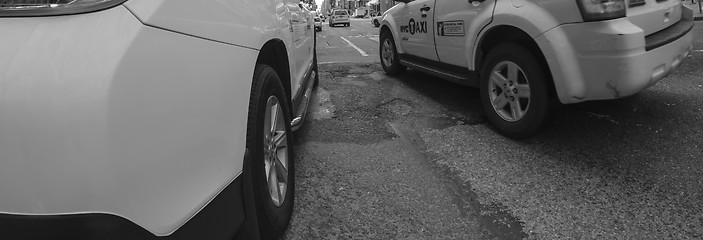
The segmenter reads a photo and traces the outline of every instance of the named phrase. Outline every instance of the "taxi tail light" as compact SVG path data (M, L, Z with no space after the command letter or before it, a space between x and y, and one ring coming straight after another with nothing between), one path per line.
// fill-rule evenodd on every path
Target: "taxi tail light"
M41 16L50 16L76 14L93 12L116 6L126 1L127 0L0 0L0 17L18 17Z
M627 5L625 0L576 0L580 11L584 21L596 21L614 19L624 17L626 16L626 9Z

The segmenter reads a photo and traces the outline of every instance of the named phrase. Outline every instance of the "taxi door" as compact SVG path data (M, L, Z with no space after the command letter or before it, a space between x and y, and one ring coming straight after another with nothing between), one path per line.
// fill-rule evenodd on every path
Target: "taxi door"
M434 27L437 31L436 36L436 50L441 62L463 67L467 67L467 57L470 53L467 44L470 40L472 42L476 40L478 32L483 26L477 26L473 22L477 19L481 19L492 18L493 9L495 5L495 0L476 1L468 0L438 0L435 11L435 16L436 22Z
M399 18L397 23L399 27L399 43L406 54L408 54L431 60L438 61L438 57L434 45L434 31L433 24L435 0L416 0L404 4L399 12L403 13Z

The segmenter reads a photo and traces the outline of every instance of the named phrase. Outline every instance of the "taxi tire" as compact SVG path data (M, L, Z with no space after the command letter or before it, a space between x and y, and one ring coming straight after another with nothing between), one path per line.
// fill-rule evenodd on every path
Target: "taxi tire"
M505 136L515 139L523 139L533 137L554 117L554 113L558 106L556 98L550 92L549 82L551 79L539 62L533 53L524 47L515 43L504 43L498 45L490 50L486 56L480 74L480 97L482 106L488 120L493 126L496 131ZM500 117L494 108L491 102L489 84L491 72L496 65L505 61L509 61L518 65L522 70L529 83L530 93L529 102L529 106L523 117L515 122L509 122Z
M395 43L392 34L387 30L381 32L380 39L379 54L382 67L387 75L394 76L400 74L406 70L406 66L403 66L400 61ZM387 40L391 48L392 59L389 65L386 64L383 58L384 44Z
M294 204L294 175L295 171L293 158L293 139L291 127L290 112L286 95L279 77L273 68L262 64L257 64L254 73L250 98L247 128L246 148L249 150L251 158L247 170L251 173L255 205L258 221L259 233L262 239L276 239L280 237L288 226L291 218ZM265 172L264 155L264 123L266 119L267 104L268 100L272 96L279 100L285 129L287 158L288 165L286 181L287 187L283 202L279 207L275 205L270 194Z

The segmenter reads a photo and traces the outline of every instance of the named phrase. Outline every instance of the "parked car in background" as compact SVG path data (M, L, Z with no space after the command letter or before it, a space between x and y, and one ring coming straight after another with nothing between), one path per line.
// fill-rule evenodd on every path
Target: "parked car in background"
M366 14L366 10L362 9L356 9L354 12L354 18L363 18Z
M320 17L319 16L315 16L314 19L314 26L316 31L321 31L322 29L322 21Z
M0 123L0 239L173 239L276 239L285 231L292 215L295 177L292 134L303 122L313 87L318 80L313 18L297 0L200 0L195 8L192 0L37 0L33 1L0 1Z
M332 27L341 24L344 26L349 26L350 24L349 14L346 10L340 9L336 9L338 10L334 10L330 16L329 21L329 26Z
M374 27L379 27L382 19L382 15L380 16L375 16L371 18L371 22Z

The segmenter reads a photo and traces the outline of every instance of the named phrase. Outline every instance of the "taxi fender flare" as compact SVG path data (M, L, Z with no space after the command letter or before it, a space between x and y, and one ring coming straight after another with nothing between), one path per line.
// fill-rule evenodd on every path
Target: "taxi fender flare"
M383 31L384 27L388 29L391 33L395 42L396 51L399 53L404 53L404 49L403 49L401 44L400 43L399 34L399 30L398 25L392 15L386 15L382 20L381 24L380 31Z
M482 40L488 32L492 29L499 26L511 26L519 29L528 34L533 40L545 32L565 22L577 22L582 20L579 18L567 19L563 16L556 16L552 13L556 10L544 8L547 6L540 5L532 1L518 1L524 5L516 7L514 1L491 1L495 5L492 12L493 17L489 19L485 16L488 12L481 13L477 19L485 19L479 22L471 25L468 32L479 30L481 26L482 28L476 39L468 41L466 46L471 46L472 52L467 61L469 69L476 70L478 61L477 54L482 44ZM579 12L576 7L575 11Z
M493 17L496 5L496 1L492 1L486 4L492 4L488 7L485 7L470 24L466 30L467 33L479 33L472 36L474 37L467 37L465 46L468 46L467 50L471 49L470 55L467 52L466 59L467 65L470 70L476 70L477 54L482 40L485 34L489 28L489 24L493 23Z
M560 6L563 8L574 8L560 11L553 9L549 9L544 6L531 1L522 1L523 5L519 7L515 7L512 1L496 1L495 11L491 22L481 30L476 41L473 42L472 53L467 61L469 69L476 70L479 66L479 52L484 38L492 29L502 26L511 26L522 31L531 37L547 60L548 68L552 76L554 85L561 100L563 96L564 92L578 92L584 89L578 82L570 83L564 83L565 74L562 70L563 65L556 61L548 59L561 59L553 53L555 53L553 43L545 40L543 34L554 28L566 23L581 22L581 17L567 14L574 11L579 12L576 5ZM566 88L577 88L568 90ZM536 18L533 16L541 16Z

